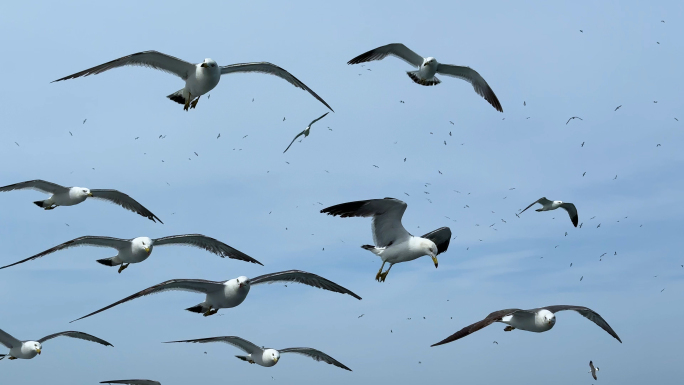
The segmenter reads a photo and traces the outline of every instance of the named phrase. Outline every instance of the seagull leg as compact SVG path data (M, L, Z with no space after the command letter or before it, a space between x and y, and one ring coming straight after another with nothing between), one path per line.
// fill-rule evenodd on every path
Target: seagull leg
M380 278L382 273L382 271L386 262L384 260L383 263L381 266L381 267L376 275L376 281L380 282Z
M11 356L7 358L10 360L14 360L18 358Z
M216 314L218 311L218 309L211 309L202 314L205 318L206 317Z
M247 361L251 364L255 364L256 363L252 360Z
M380 282L384 282L390 270L393 265L394 264L390 264L388 270L380 275Z
M504 328L504 331L509 332L507 331L511 331L515 329L515 327L511 326L506 326L508 327Z
M185 102L184 109L186 111L188 111L190 103L192 99L192 97L190 93L188 93L188 97Z
M53 205L43 208L46 210L52 210L57 207L56 206L56 205L53 204Z
M128 264L122 263L119 269L118 270L119 275L123 270L125 270L130 264L129 262Z
M196 108L196 106L201 96L199 97L198 97L190 104L190 108L192 109Z

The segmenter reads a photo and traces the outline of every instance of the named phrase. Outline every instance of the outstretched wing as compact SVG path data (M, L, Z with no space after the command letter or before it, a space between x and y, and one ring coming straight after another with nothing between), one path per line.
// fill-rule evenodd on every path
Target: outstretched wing
M120 250L129 245L130 245L130 241L127 240L109 237L91 236L84 236L66 242L44 251L40 253L20 261L4 266L0 267L2 269L32 260L37 259L60 250L67 249L72 247L85 246L109 247Z
M448 337L441 341L432 345L432 347L448 343L462 338L466 336L482 329L487 326L488 326L497 321L500 321L503 317L514 313L521 310L519 309L506 309L490 313L486 318L482 320L465 327L457 332Z
M567 211L574 226L577 227L578 225L578 214L575 205L571 203L563 203L559 206L561 207Z
M106 200L118 205L130 211L137 213L142 216L146 217L154 222L158 221L163 224L163 222L151 212L135 200L128 195L117 190L101 189L90 190L93 198Z
M129 380L117 380L103 381L99 383L104 384L117 384L138 385L161 385L161 383L157 381L140 379L131 379Z
M372 225L374 242L376 247L386 247L392 244L406 239L411 236L402 225L401 220L407 207L406 203L400 200L393 198L386 198L382 199L377 199L351 202L340 204L323 209L320 213L326 213L329 215L344 217L373 217Z
M221 67L221 75L226 74L240 72L256 72L278 76L293 85L308 92L332 111L334 110L320 97L312 90L302 82L287 71L271 63L265 62L257 62L253 63L240 63Z
M213 337L200 339L184 340L165 342L166 343L177 343L181 342L198 343L204 343L221 342L229 344L234 346L240 349L249 354L259 353L263 350L257 346L249 341L236 336L224 336L220 337Z
M315 274L297 270L289 270L280 272L262 275L249 280L251 286L265 283L282 282L295 282L343 294L347 294L361 300L361 297L349 290L329 280Z
M550 201L544 197L542 197L528 206L518 214L521 214L534 205L538 203L543 204L541 205L546 205L552 202Z
M401 43L393 43L373 49L350 60L347 64L357 64L377 60L381 60L390 55L397 57L416 67L420 67L423 62L423 58L411 50Z
M349 371L353 371L341 363L330 356L318 350L310 348L302 347L297 347L295 348L290 348L278 350L280 354L287 353L294 353L304 355L312 358L316 361L325 362Z
M68 191L68 188L60 185L42 180L32 180L30 181L22 182L0 187L0 192L5 192L14 190L27 189L31 189L47 193L55 194Z
M207 294L207 293L223 289L223 284L224 283L204 280L188 279L175 279L166 281L143 290L123 299L71 322L74 322L91 316L128 301L145 296L171 290L187 291Z
M540 308L538 309L545 309L553 313L566 310L572 310L577 312L586 318L593 322L604 330L620 342L623 343L619 337L604 319L597 313L590 309L586 307L569 305L556 305Z
M0 344L1 344L10 349L14 347L22 346L21 345L21 341L18 340L12 336L0 329Z
M309 125L309 127L310 127L315 123L323 118L330 113L328 112L327 112L318 118L312 121Z
M113 346L112 344L99 338L86 333L75 331L66 331L62 332L49 335L38 340L41 344L48 340L58 337L62 336L74 338L94 342L106 346Z
M502 107L494 92L478 72L469 67L444 64L440 63L437 68L437 73L461 79L471 83L476 93L484 98L499 112L503 112Z
M200 248L222 257L226 257L262 265L260 262L249 256L235 249L228 245L213 238L199 234L187 234L185 235L177 235L154 239L152 244L155 246L174 245L182 245Z
M306 129L295 136L291 143L290 143L286 149L283 153L284 153L289 149L296 139L302 135L306 132Z
M441 254L447 250L450 242L452 233L449 227L443 227L421 236L432 241L437 245L438 251L437 255Z
M104 72L111 69L126 66L141 66L159 70L178 76L185 81L191 72L195 70L195 65L175 57L151 50L137 53L122 57L111 61L85 70L53 81L55 82L87 76Z

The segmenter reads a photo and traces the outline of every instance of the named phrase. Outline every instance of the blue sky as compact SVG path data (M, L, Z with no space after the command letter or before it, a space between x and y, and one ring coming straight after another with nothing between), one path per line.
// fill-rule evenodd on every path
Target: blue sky
M264 267L221 258L193 248L161 248L120 275L94 260L113 256L109 249L75 248L0 272L0 328L23 340L65 330L81 330L112 342L114 349L67 338L47 342L42 355L32 360L0 361L2 384L93 384L109 379L150 378L166 385L226 381L332 384L452 380L470 384L527 383L542 375L558 384L589 383L588 360L598 364L602 383L673 383L682 377L684 261L679 250L682 214L684 122L681 67L683 2L430 2L296 2L254 2L238 4L202 2L188 9L188 2L66 3L5 2L0 7L0 33L4 54L0 157L2 185L33 179L93 188L114 188L128 193L165 221L161 226L114 206L95 201L45 212L30 202L46 197L32 190L0 194L2 264L14 262L81 235L128 237L200 233L217 238L263 262ZM177 78L149 69L127 68L51 85L52 80L128 54L153 49L197 63L209 56L221 65L266 60L291 71L336 110L314 126L311 135L282 154L294 135L327 110L317 100L277 78L253 74L229 75L189 113L164 97L183 86ZM403 225L416 236L449 225L455 237L436 270L428 257L394 267L384 284L373 281L381 261L358 246L371 242L370 219L338 219L318 213L321 208L338 203L391 196L408 202ZM228 279L297 268L322 275L358 293L362 300L294 284L255 287L244 304L207 318L182 310L203 300L201 295L177 291L137 300L73 324L67 322L149 286L173 278ZM444 63L471 66L485 78L501 102L505 113L498 113L464 82L445 76L437 87L418 87L404 73L412 68L394 58L350 67L346 61L372 48L395 41ZM531 308L555 304L586 305L601 314L622 338L623 345L573 311L559 313L555 328L547 333L505 332L499 323L461 340L435 349L428 346L496 310L513 307ZM240 352L228 345L163 345L161 341L232 335L277 348L308 346L323 350L354 370L350 373L297 355L284 357L273 369L249 365L232 357ZM582 228L574 229L564 212L513 214L541 196L576 203Z

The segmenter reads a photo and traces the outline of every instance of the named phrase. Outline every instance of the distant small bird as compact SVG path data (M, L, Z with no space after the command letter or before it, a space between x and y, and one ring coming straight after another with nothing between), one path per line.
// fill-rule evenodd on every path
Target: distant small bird
M406 159L408 158L404 158L404 162L406 162Z
M138 137L137 137L133 140L138 140L140 138Z
M357 317L360 318L364 316L366 314L363 314L359 316Z
M583 279L583 275L580 280L581 282Z
M375 165L373 165L374 167L379 168L379 166Z
M615 181L617 178L617 173L614 179Z
M217 139L220 138L221 134L219 133L217 137Z
M524 100L524 106L526 106L526 102Z
M72 137L73 135L71 131L70 130L69 132Z
M287 119L284 117L283 120L284 121Z
M582 176L584 177L586 173L585 171Z
M580 30L581 33L583 33L583 30Z
M620 105L616 107L614 111L616 111L623 106L621 105Z
M534 202L519 213L521 214L534 205L538 203L542 205L542 208L534 210L538 212L555 210L560 207L567 211L574 226L577 227L578 223L578 216L576 208L574 204L560 201L551 201L544 197Z
M244 135L242 139L243 139L249 136L247 135L245 135L245 137Z
M493 343L498 345L498 342L497 341L493 341Z
M655 103L659 103L656 101L652 102Z
M660 145L662 144L657 144L657 146L656 147L662 146Z
M306 137L309 135L311 126L316 122L326 116L329 112L326 112L326 113L311 122L303 131L296 135L294 139L292 141L288 146L284 152L285 153L290 147L294 142L294 141L302 135Z
M88 120L86 119L85 118L82 124L86 124L84 123Z
M581 147L583 147L585 143L584 141L581 145Z
M574 119L578 119L583 120L582 118L576 116L572 116L574 117L569 118L567 122L566 121L566 126L569 122L570 121Z
M601 224L600 224L596 227L599 228L600 228Z
M590 368L590 371L589 371L594 379L594 380L598 380L597 379L596 371L597 373L599 370L599 368L594 366L592 361L591 360L589 364Z
M453 125L455 124L451 121L448 121Z
M13 142L18 146L20 146L17 142Z

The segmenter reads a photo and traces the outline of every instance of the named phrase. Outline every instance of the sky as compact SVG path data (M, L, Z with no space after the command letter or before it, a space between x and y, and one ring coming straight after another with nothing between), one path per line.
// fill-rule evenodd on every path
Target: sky
M228 382L314 384L452 382L475 384L538 382L540 376L559 384L593 384L587 362L599 365L601 383L674 383L682 379L684 260L680 251L684 157L684 109L682 64L684 3L675 1L533 2L263 2L108 2L22 2L0 3L0 41L4 50L0 165L0 186L40 178L67 186L117 189L131 195L165 222L159 224L98 200L44 212L31 203L48 196L28 189L0 194L2 264L12 263L79 236L96 235L124 238L199 233L214 237L261 261L265 267L218 257L196 248L158 247L149 259L120 273L95 261L115 255L108 249L87 247L71 249L0 271L0 328L20 339L33 339L64 330L84 331L113 343L113 348L65 337L46 342L42 355L30 360L0 361L1 384L94 384L106 380L137 378L157 380L165 385ZM189 112L164 97L184 86L182 81L161 71L132 67L53 84L53 80L129 54L152 49L196 63L209 56L221 65L264 60L285 68L320 95L335 111L314 125L310 135L282 153L296 134L327 109L309 94L276 77L257 74L229 74ZM336 218L319 213L322 208L344 202L385 197L403 199L408 205L402 224L415 236L448 225L455 236L436 269L428 256L395 266L383 284L373 280L381 260L358 246L372 242L369 218ZM291 269L317 273L361 295L362 300L297 284L256 286L242 305L207 318L182 310L204 300L200 293L168 292L130 302L79 322L70 321L152 285L174 278L226 280L243 275L250 277ZM505 113L498 113L464 81L443 76L438 87L419 87L404 74L413 68L394 58L349 67L345 62L369 49L396 42L443 63L470 66L483 76L499 98ZM558 312L555 328L545 333L503 332L504 324L493 325L463 339L435 348L429 346L498 309L539 307L561 304L586 306L601 314L622 339L622 344L575 312ZM274 368L249 365L233 357L241 351L226 344L161 344L165 341L233 335L273 348L304 346L322 350L351 368L353 373L297 355L285 355ZM583 227L574 228L564 211L515 213L541 197L575 203Z

